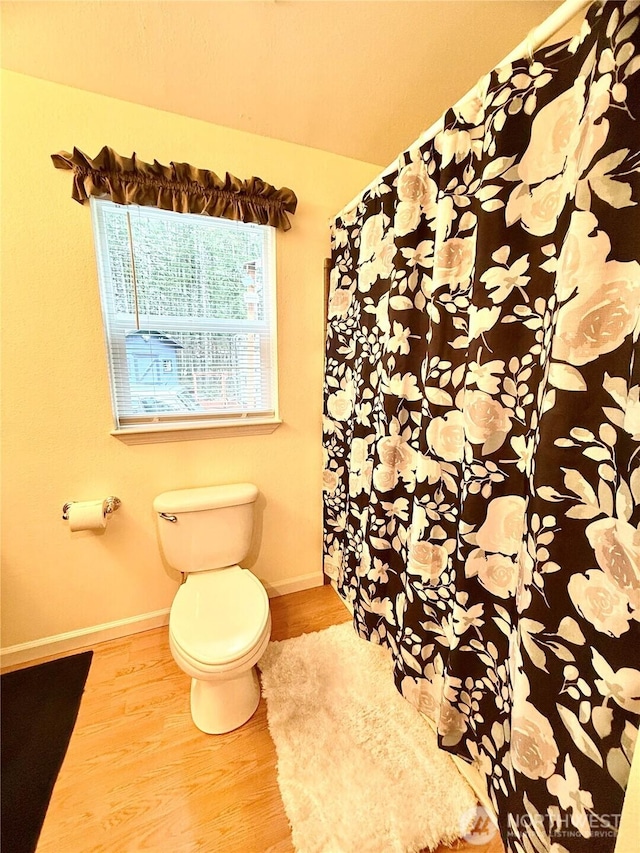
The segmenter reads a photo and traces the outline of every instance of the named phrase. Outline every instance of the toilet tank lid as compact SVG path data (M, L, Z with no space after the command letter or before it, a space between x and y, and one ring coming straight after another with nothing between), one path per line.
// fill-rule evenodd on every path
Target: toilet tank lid
M180 513L235 506L254 502L258 494L258 489L255 485L246 483L201 487L170 491L160 494L154 499L153 506L154 511L168 513Z

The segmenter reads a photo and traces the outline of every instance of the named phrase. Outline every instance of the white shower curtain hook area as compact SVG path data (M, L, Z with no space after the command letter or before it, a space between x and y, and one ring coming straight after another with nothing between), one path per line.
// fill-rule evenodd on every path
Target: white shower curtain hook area
M536 45L535 34L536 30L534 29L527 34L525 41L525 57L528 61L530 66L534 61L534 53L536 49Z

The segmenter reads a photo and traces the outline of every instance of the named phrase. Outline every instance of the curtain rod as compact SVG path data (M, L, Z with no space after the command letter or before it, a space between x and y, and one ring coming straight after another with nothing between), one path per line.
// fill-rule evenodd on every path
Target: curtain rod
M593 0L567 0L538 26L529 32L526 38L521 42L502 60L494 67L498 68L525 56L530 55L547 41L576 15L591 4ZM360 202L364 194L375 186L385 177L393 172L397 167L398 156L393 161L330 220L330 224L348 212ZM411 147L422 145L434 137L443 128L444 114L413 143ZM455 103L454 108L471 97L477 84Z

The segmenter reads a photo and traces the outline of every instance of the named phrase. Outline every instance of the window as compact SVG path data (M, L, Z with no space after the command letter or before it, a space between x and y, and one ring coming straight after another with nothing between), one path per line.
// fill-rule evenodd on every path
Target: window
M275 228L194 214L180 214L147 207L123 205L91 197L91 203L116 433L173 430L195 426L207 427L243 423L277 423L275 331Z

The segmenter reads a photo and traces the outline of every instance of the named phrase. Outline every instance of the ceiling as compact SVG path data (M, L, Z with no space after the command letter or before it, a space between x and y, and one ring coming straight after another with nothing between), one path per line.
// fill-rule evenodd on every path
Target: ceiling
M342 0L290 0L214 2L207 0L85 0L81 2L6 2L2 1L2 65L7 69L132 102L386 166L560 4L558 0ZM574 21L553 40L573 34L579 28Z

